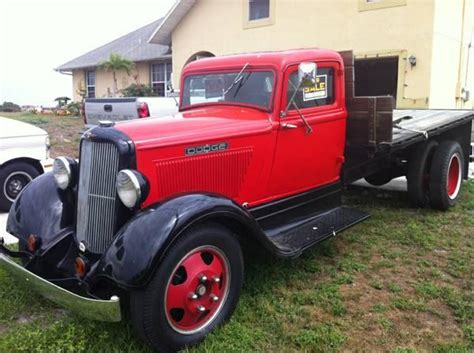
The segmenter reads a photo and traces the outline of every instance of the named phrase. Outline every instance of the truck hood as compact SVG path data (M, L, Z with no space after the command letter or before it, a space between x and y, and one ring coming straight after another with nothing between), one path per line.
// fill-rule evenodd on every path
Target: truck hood
M201 141L206 141L246 135L263 133L272 129L272 124L269 113L260 111L255 109L231 106L226 106L197 109L190 110L167 117L140 119L122 123L115 125L115 128L121 131L131 138L137 149L145 149L187 143L193 143Z
M47 132L44 130L33 125L19 121L2 117L0 117L0 138L9 138L31 136L46 136Z

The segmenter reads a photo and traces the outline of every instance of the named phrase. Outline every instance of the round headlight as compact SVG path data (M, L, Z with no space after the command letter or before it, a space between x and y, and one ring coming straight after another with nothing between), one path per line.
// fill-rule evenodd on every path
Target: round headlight
M139 172L127 169L123 169L117 174L116 183L117 192L120 199L125 206L129 208L134 208L140 205L141 202L146 198L148 189L147 184L145 179Z
M73 185L73 176L72 172L73 168L72 165L75 164L75 161L69 158L65 157L58 157L54 160L53 167L53 174L57 185L61 190L65 190L69 187Z

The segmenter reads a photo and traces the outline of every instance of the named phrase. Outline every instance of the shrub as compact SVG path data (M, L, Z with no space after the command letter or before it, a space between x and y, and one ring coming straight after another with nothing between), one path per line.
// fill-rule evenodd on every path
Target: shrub
M7 112L19 112L21 111L21 107L18 105L14 103L10 102L4 102L3 105L0 105L0 111Z
M153 96L155 95L151 86L144 84L139 84L133 83L121 91L124 97L148 97Z
M71 102L64 107L67 112L69 112L69 114L74 116L78 116L80 115L81 107L81 103L79 102Z

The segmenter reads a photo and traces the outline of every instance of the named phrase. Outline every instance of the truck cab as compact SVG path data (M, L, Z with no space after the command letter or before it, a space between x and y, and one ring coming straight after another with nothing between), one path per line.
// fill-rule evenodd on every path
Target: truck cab
M0 266L50 299L92 320L119 321L126 310L138 335L154 350L171 351L201 342L207 334L230 317L237 304L244 276L243 255L244 245L282 257L297 257L305 250L368 218L367 212L342 205L342 185L363 177L379 185L399 175L407 175L410 200L417 206L446 210L455 204L467 173L472 111L395 111L392 97L355 97L354 92L354 61L352 53L317 49L226 56L201 60L188 64L182 74L179 113L169 117L142 119L116 124L107 121L84 133L81 140L79 161L66 157L57 157L52 171L33 180L18 197L9 213L7 231L19 239L19 251L12 251L0 243ZM21 258L23 266L14 261L12 257Z
M299 50L282 54L278 53L251 54L199 60L188 65L184 70L181 82L180 119L144 119L136 124L122 124L116 127L135 141L139 169L144 171L150 181L150 194L144 205L169 197L176 192L189 192L205 190L226 196L238 203L251 207L333 183L338 182L344 159L345 131L347 112L345 107L343 63L340 55L335 52L320 50ZM308 90L300 86L292 104L288 105L298 85L298 66L303 62L317 64L317 90ZM155 168L176 175L174 179L161 180L154 177ZM195 178L189 178L183 173L184 169L196 172ZM176 163L171 163L168 156L173 156Z

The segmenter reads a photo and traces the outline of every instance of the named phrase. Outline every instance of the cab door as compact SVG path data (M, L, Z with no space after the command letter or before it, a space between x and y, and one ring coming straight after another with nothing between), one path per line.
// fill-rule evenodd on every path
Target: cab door
M340 172L344 159L345 131L345 122L347 115L344 103L342 66L337 62L317 62L318 67L316 84L314 88L300 88L296 94L295 101L298 110L292 105L286 116L280 115L278 134L271 178L269 187L270 197L275 198L287 196L329 184L338 181L340 177ZM281 112L285 111L286 107L298 84L298 63L290 67L285 71L281 107ZM304 116L312 131L308 131L298 111Z

